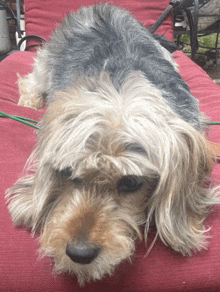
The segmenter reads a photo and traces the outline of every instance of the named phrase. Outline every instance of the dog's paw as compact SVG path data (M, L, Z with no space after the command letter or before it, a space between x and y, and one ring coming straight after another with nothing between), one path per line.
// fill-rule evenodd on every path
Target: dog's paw
M32 81L31 74L27 75L29 76L23 78L19 76L18 84L19 86L20 98L17 105L27 107L37 110L41 109L44 105L44 100L42 96L38 93L35 87L32 83L34 83Z
M43 108L43 100L41 98L37 97L33 94L29 94L25 93L27 94L22 94L20 97L19 102L18 100L18 105L21 106L28 107L33 109L38 110L42 108Z

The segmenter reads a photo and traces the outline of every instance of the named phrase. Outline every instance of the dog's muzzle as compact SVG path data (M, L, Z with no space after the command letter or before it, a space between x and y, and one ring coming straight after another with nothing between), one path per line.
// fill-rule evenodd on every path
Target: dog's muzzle
M85 265L86 264L90 264L98 255L100 251L100 248L98 247L87 244L83 243L85 242L80 241L80 242L76 244L70 243L67 244L66 253L70 258L73 262Z

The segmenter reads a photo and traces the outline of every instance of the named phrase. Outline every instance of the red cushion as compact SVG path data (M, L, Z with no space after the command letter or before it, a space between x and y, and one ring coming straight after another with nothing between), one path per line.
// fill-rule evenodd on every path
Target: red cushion
M140 291L219 291L220 283L220 242L220 227L219 222L220 212L218 208L208 217L206 225L212 226L210 233L210 248L192 257L184 257L165 246L158 239L148 258L144 257L147 250L144 243L138 242L136 252L132 259L132 263L126 261L119 265L112 277L106 277L100 281L87 284L84 288L79 288L75 277L63 274L54 276L52 273L53 265L51 260L47 258L40 260L38 256L39 245L36 236L33 240L28 230L13 227L5 202L4 195L5 190L13 184L22 173L23 167L35 144L35 130L12 120L0 118L1 135L0 144L0 204L1 208L0 215L1 226L0 231L0 291L45 291L49 292L68 291L88 291L92 292L103 291L109 292ZM29 52L19 52L12 55L0 63L0 110L13 114L29 117L39 121L45 110L36 111L16 106L19 96L17 84L17 73L23 75L32 71L33 58L36 54ZM180 67L180 73L189 85L193 93L200 101L201 110L210 116L211 120L219 120L218 113L220 109L220 90L205 73L182 53L178 52L174 55ZM47 38L55 26L55 18L58 22L68 10L77 8L83 1L66 1L58 2L49 0L45 1L25 1L26 10L27 30L28 34L37 34ZM128 8L143 22L148 26L156 20L169 1L125 1ZM210 132L210 140L220 143L220 131L218 126L212 126ZM213 176L220 184L220 165L214 169ZM152 240L154 234L150 234L148 246ZM89 4L94 1L88 0L83 2ZM148 9L152 6L153 10L149 13ZM142 8L147 6L147 10Z
M35 1L25 0L25 14L26 32L28 36L34 34L42 37L48 39L52 32L56 27L57 23L60 23L64 15L68 14L70 11L74 11L78 10L82 6L87 6L95 4L93 3L106 2L111 3L115 5L118 5L130 11L136 19L137 19L147 27L151 27L156 21L164 11L169 4L170 0L150 0L146 1L134 0L128 0L124 1L118 0L114 0L110 1L106 0L102 1L86 0L76 0L72 1L66 0L61 1L49 0L41 0ZM161 26L156 32L156 33L164 35L168 40L173 41L173 28L172 19L170 16Z

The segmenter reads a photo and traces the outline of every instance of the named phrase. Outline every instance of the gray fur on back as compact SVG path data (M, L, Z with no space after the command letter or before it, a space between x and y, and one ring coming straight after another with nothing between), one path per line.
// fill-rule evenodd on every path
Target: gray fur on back
M50 102L54 91L66 90L74 85L74 79L80 75L91 76L97 76L102 72L108 72L115 88L119 89L125 78L128 74L134 71L142 72L151 83L156 87L161 90L162 95L167 101L171 108L186 121L191 123L195 128L200 129L202 124L198 110L198 102L191 94L187 85L176 70L173 62L170 57L170 53L165 49L161 45L147 29L126 11L114 6L106 4L100 4L86 8L82 8L79 12L70 15L64 19L61 27L56 30L51 39L50 43L46 44L47 53L51 87L48 96L48 102Z

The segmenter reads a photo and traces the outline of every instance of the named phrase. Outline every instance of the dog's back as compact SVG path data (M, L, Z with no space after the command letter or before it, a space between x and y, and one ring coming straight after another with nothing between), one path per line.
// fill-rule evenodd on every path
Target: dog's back
M189 88L180 76L172 59L169 51L162 46L159 38L153 35L126 11L107 4L100 4L86 8L82 8L77 14L71 14L65 18L61 27L53 35L50 42L47 46L49 53L48 65L50 71L52 84L51 89L54 91L62 90L63 91L73 86L75 78L80 76L93 77L97 77L103 72L107 72L115 88L118 90L123 83L127 75L135 71L142 72L148 81L160 90L163 96L168 102L171 108L185 120L193 124L193 126L199 129L201 128L201 123L198 112L198 102L190 93ZM50 92L49 101L51 97L53 92ZM168 47L167 41L164 46Z

